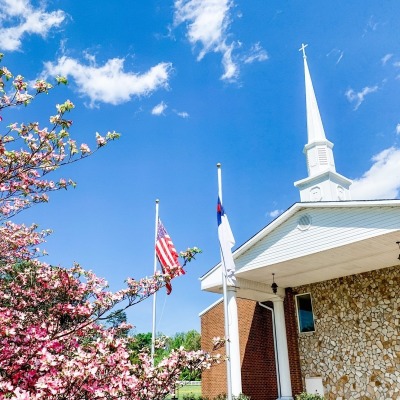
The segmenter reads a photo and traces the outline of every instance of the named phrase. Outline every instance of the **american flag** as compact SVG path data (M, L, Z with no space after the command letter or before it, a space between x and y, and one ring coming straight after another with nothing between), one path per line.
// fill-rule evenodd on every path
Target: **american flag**
M157 235L157 239L155 248L157 257L161 265L164 274L168 274L170 278L166 278L166 284L167 294L169 295L172 290L172 286L170 280L176 276L181 275L185 273L178 260L179 256L175 248L171 239L162 223L160 219L158 220Z

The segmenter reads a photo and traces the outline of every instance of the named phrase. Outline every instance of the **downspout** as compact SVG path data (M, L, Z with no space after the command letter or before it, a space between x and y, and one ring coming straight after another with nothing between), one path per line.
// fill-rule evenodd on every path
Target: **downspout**
M279 368L277 348L276 340L275 319L274 309L261 303L262 302L258 302L258 305L270 311L271 312L272 320L273 335L274 343L275 366L276 368L277 385L278 391L278 399L281 398L280 381L280 377Z

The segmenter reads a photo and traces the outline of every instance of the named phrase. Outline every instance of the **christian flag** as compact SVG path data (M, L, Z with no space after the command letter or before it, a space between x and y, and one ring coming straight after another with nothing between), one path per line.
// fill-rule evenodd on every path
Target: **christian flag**
M179 262L179 256L175 248L171 239L162 223L160 219L158 219L157 234L157 239L155 248L157 257L161 265L164 274L166 274L169 276L165 279L166 283L167 296L172 290L171 279L177 276L181 275L185 273Z
M235 245L235 241L229 223L227 216L224 211L219 197L218 196L217 211L218 229L218 233L221 251L222 263L225 272L227 285L230 286L236 286L235 270L235 266L233 258L231 248Z

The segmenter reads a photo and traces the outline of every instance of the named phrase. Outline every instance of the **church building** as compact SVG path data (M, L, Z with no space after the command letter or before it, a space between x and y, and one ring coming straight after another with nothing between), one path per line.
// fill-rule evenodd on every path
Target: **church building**
M303 44L308 141L304 148L308 172L307 177L294 183L300 192L300 202L296 203L233 252L236 269L234 284L227 287L227 307L230 318L229 334L232 390L233 394L243 393L253 400L292 399L301 392L318 393L331 400L350 399L400 399L400 200L357 201L351 199L351 180L336 172L332 143L326 138L314 91ZM220 299L201 313L202 349L212 351L212 337L224 337L224 303ZM211 399L227 391L227 374L224 362L204 372L202 378L202 395ZM222 293L223 281L222 267L220 262L201 278L201 290ZM224 354L224 347L217 352Z

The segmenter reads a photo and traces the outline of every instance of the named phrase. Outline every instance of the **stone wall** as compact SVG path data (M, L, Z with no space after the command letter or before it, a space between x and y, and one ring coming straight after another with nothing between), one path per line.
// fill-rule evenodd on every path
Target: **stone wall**
M299 334L299 343L300 359L303 378L318 376L322 377L325 391L325 398L334 400L349 399L370 399L389 400L400 399L400 266L388 268L309 285L293 288L294 293L311 293L315 319L315 332Z

